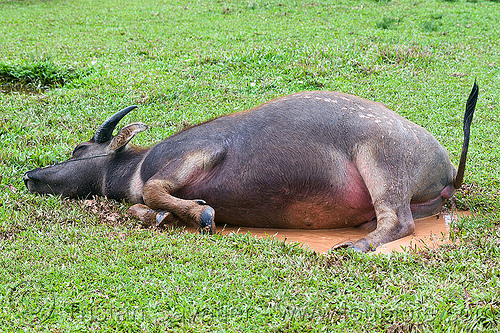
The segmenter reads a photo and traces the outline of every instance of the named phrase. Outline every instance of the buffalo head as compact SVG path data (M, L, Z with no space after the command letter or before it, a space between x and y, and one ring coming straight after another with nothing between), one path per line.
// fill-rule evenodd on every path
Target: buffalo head
M112 133L119 121L137 106L130 106L118 112L105 121L97 130L93 138L78 145L73 151L70 159L63 162L26 172L23 178L26 186L32 192L43 194L54 194L72 198L93 195L103 195L104 191L106 172L112 160L127 152L130 140L138 133L147 129L146 125L139 123L130 124L121 129L117 135L113 137Z

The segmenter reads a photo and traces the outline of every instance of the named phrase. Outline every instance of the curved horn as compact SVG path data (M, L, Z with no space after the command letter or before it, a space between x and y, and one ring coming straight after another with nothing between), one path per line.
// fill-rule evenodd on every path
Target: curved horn
M102 123L102 124L97 130L94 136L94 141L98 143L103 143L110 140L112 136L113 131L121 119L131 111L137 107L135 104L119 111Z

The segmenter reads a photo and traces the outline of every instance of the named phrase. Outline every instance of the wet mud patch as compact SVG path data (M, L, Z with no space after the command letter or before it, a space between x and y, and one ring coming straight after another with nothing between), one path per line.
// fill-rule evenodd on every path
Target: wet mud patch
M355 241L367 235L370 231L361 227L317 230L291 229L255 228L217 225L217 234L221 235L240 234L250 234L254 237L261 238L266 238L270 237L282 241L300 243L303 248L310 249L318 253L327 253L334 245L348 240ZM440 214L421 219L415 220L415 230L413 234L395 241L379 246L374 253L402 252L407 250L434 249L441 245L453 243L450 237L450 226L460 218L470 216L470 211L444 211ZM114 201L99 197L91 200L80 201L82 206L90 213L97 216L100 223L112 226L125 226L149 228L128 214L123 213L122 209ZM183 232L198 233L196 227L184 226L180 222L173 227L180 228ZM173 229L171 225L160 229ZM157 230L157 228L151 227L151 229Z
M304 247L319 253L327 253L334 245L347 240L355 241L367 235L370 231L358 227L350 228L315 230L290 229L252 228L229 226L221 227L219 225L216 233L224 235L235 233L250 233L253 237L263 238L270 237L289 242L298 242ZM415 223L415 232L411 235L395 241L379 246L374 253L379 253L402 252L408 249L431 249L436 248L440 245L451 243L449 229L452 222L456 221L462 216L469 216L470 212L456 211L444 212L438 215L416 220ZM186 232L197 232L194 228L186 227Z

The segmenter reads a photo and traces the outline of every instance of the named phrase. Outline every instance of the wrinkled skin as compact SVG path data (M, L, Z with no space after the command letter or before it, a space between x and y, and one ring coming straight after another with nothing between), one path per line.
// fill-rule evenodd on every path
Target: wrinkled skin
M149 149L134 147L127 142L145 127L141 124L130 124L109 141L98 143L93 139L77 147L68 162L30 171L25 176L25 184L31 192L59 194L70 197L85 197L93 194L128 200L136 204L129 210L133 215L152 224L162 224L180 220L209 232L215 231L215 223L255 227L318 229L357 226L370 221L376 222L376 229L359 241L338 245L365 252L412 233L415 219L438 213L444 201L453 194L456 171L444 149L429 132L395 113L382 104L347 94L321 91L299 93L279 98L252 109L215 119L179 132Z

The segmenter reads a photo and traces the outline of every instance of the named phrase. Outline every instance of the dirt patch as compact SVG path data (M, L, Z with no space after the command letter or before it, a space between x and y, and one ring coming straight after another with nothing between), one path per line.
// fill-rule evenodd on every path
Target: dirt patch
M5 240L14 240L17 236L20 233L26 229L23 227L17 225L12 228L8 230L4 230L0 231L0 239Z
M0 85L0 93L5 94L12 94L33 95L37 95L42 94L49 89L37 89L33 87L19 84L12 85L6 84L2 85Z
M125 214L117 207L116 202L105 198L97 197L98 198L84 200L80 202L86 210L91 213L97 215L100 222L101 223L114 226L115 225L125 225L129 223L130 219L127 214Z

